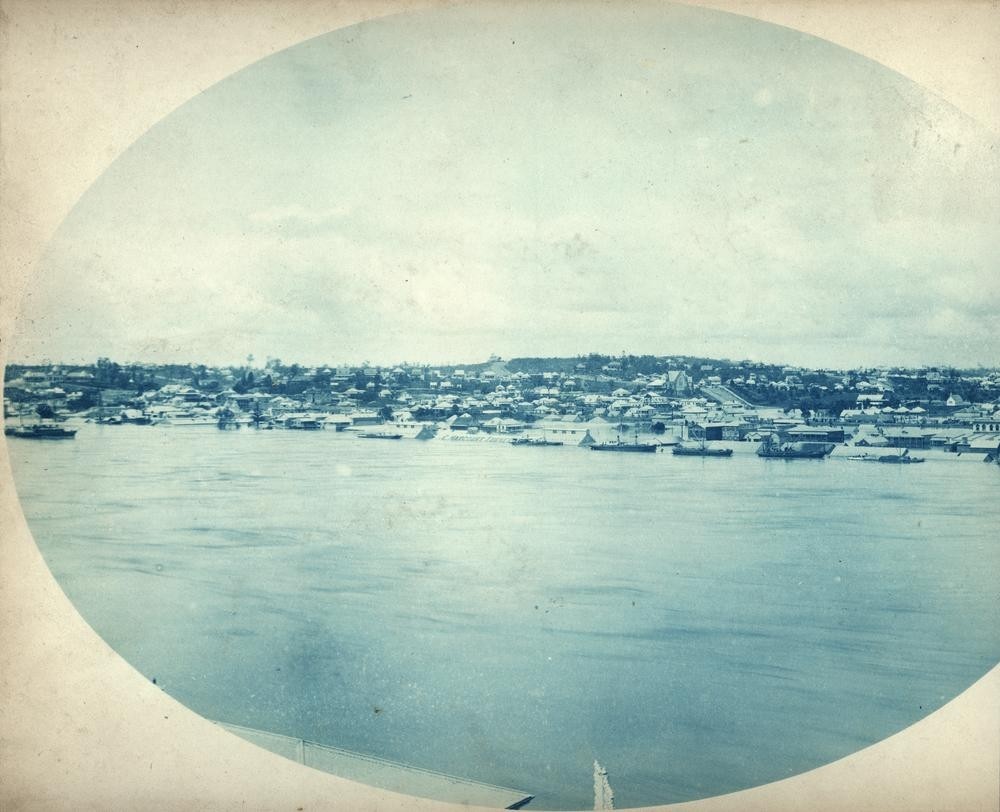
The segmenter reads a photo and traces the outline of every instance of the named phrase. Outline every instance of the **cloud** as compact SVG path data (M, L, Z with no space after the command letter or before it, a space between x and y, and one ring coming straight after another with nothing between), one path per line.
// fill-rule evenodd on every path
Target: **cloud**
M474 8L372 23L349 49L340 31L275 55L201 95L124 154L86 197L58 236L29 307L30 357L160 356L215 361L267 354L305 361L453 357L587 351L777 353L790 362L836 364L966 353L954 335L980 336L978 351L1000 356L994 305L1000 302L996 144L968 122L876 64L796 33L682 7L652 6L628 14L595 6L600 22L545 4L493 17Z

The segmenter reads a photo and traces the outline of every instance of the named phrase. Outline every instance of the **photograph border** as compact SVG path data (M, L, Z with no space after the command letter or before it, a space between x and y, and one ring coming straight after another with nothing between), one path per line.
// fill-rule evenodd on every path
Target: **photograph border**
M0 444L0 651L0 704L0 804L6 809L156 808L161 809L452 809L450 805L397 795L317 772L265 752L212 725L150 684L101 640L66 598L39 554L20 510L5 444ZM0 200L0 353L4 354L43 248L75 202L119 153L180 104L244 66L311 37L367 19L455 3L401 0L333 4L311 0L216 2L211 0L0 0L0 97L2 193ZM837 810L996 809L1000 800L1000 666L957 698L901 733L829 765L786 780L724 796L669 806L694 810ZM1000 131L1000 4L988 1L883 0L876 2L732 1L686 3L742 14L804 31L865 54L944 97L995 133Z

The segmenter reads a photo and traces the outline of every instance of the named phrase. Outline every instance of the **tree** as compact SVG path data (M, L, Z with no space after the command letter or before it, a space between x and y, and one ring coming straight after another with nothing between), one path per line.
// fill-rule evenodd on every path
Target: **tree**
M41 403L36 406L36 412L41 419L54 419L56 416L54 409L47 403Z
M103 357L98 359L96 377L98 384L108 388L117 386L121 375L121 368L117 363Z
M79 396L68 401L67 404L68 408L76 412L83 411L98 405L97 399L91 391L85 389Z

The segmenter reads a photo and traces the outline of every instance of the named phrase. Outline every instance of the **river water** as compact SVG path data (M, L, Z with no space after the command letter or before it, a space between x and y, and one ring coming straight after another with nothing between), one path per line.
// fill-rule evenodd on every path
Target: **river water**
M594 454L578 448L515 448L505 444L366 440L332 432L221 432L211 427L87 427L71 442L9 441L19 495L39 547L60 584L88 622L139 671L203 716L303 738L534 793L533 809L592 807L592 761L605 765L619 807L687 800L776 780L834 760L906 727L954 697L1000 660L999 467L980 464L871 465L847 461L676 458L666 454Z

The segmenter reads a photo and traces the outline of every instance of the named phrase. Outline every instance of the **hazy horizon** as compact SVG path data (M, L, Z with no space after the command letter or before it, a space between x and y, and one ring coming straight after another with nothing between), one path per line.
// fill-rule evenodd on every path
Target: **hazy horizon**
M1000 364L972 364L968 365L930 364L907 365L882 363L854 365L832 365L814 366L792 363L782 359L752 358L731 358L707 355L694 355L682 353L609 353L589 351L564 355L531 354L511 356L492 355L487 358L462 358L447 360L428 360L420 358L396 358L385 361L361 360L305 360L293 357L285 358L267 356L250 361L246 358L232 362L212 363L196 360L158 360L125 358L103 355L93 359L73 362L50 359L31 361L8 360L4 366L81 366L96 365L102 358L124 367L139 365L204 366L217 369L236 368L264 370L274 365L285 367L298 366L305 369L374 367L379 368L414 366L431 367L471 367L485 365L495 361L501 363L520 360L572 360L596 356L618 360L626 357L704 361L736 366L746 364L764 366L791 367L820 372L853 372L857 371L903 369L908 370L952 370L960 372L993 371L1000 369Z
M205 91L161 121L114 162L75 207L50 245L8 351L11 363L52 359L89 364L101 356L167 363L241 364L248 354L293 358L305 364L398 363L406 355L448 365L477 357L570 357L585 352L742 358L807 367L914 366L992 367L1000 361L1000 172L996 137L910 81L871 60L805 34L727 13L655 3L622 8L555 3L536 6L478 5L399 15L338 30L259 61Z

